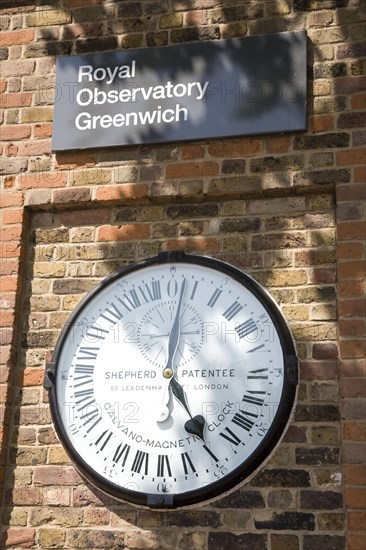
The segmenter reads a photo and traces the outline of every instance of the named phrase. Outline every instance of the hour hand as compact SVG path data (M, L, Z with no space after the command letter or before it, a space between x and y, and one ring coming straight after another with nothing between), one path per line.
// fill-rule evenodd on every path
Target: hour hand
M204 436L205 420L203 416L199 415L192 416L188 404L184 390L180 383L176 380L172 372L172 377L170 383L170 387L175 398L182 406L185 410L190 418L187 422L186 420L184 427L187 432L188 433L197 437L204 441Z

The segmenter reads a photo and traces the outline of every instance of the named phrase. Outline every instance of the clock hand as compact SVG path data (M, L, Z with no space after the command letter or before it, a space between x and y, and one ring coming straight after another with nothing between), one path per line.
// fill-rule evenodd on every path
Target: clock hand
M163 405L158 417L160 421L164 421L169 415L168 404L169 398L169 394L167 395L166 389L171 388L173 395L186 411L190 418L185 424L185 430L189 433L198 437L204 441L203 433L205 424L204 418L200 415L192 416L186 398L185 393L182 387L175 377L174 368L173 364L179 341L180 333L180 313L187 279L183 279L175 317L169 337L168 344L168 358L163 373L164 378L168 379L168 384L164 390L163 399Z
M168 391L173 373L173 364L179 341L180 331L180 313L186 282L185 277L182 282L178 303L175 316L171 330L169 334L168 347L168 357L163 373L164 378L166 378L167 382L164 389L162 407L157 416L156 420L159 422L166 420L169 416L168 401L169 403L169 391Z
M164 377L167 369L173 370L173 364L175 356L178 347L180 332L180 312L182 304L183 297L186 284L186 280L184 277L182 284L179 298L175 318L169 335L168 346L168 357L166 365L163 371ZM169 378L169 376L166 377Z

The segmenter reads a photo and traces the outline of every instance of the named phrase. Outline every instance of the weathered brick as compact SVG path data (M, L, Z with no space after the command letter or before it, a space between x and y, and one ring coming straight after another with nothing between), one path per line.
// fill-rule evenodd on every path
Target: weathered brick
M323 550L345 550L346 546L346 539L344 536L328 535L304 535L303 550L313 550L315 546L319 545Z
M39 11L39 9L36 13L26 14L26 26L31 27L59 25L71 22L71 12L68 10L57 10Z
M218 550L222 549L239 550L243 548L249 548L252 550L267 550L266 535L247 533L239 535L228 532L210 532L208 536L208 550Z
M39 106L35 107L31 107L27 108L22 111L22 123L47 122L52 121L53 117L53 108L46 106Z
M1 131L1 136L2 140L20 140L29 138L31 134L31 127L28 125L9 125L3 127Z
M219 165L215 162L207 161L205 162L197 162L195 163L191 162L171 164L167 166L166 171L166 177L174 179L177 178L200 177L205 178L215 176L217 176L219 172Z
M10 547L19 546L22 548L30 548L33 546L35 539L35 530L31 528L12 527L7 530L5 539L5 543L6 547Z
M256 529L279 530L290 530L299 529L309 531L315 531L315 519L313 514L301 512L284 512L278 514L274 512L272 520L256 520L254 521Z
M149 238L150 234L150 229L148 224L127 224L122 226L103 226L98 229L98 240L105 241L122 240L145 239Z

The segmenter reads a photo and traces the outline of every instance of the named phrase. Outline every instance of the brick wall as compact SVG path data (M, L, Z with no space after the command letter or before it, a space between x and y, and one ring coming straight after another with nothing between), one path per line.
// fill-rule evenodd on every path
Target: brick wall
M95 0L3 1L0 42L2 107L1 152L1 311L0 386L2 545L7 548L108 548L180 550L286 550L308 550L318 544L325 550L362 550L365 544L365 266L365 40L364 11L359 0L230 1L218 0L105 1ZM294 419L286 436L269 463L248 485L211 505L176 513L139 511L106 498L87 487L76 474L55 437L42 384L45 359L52 350L60 329L77 303L99 280L127 263L150 256L163 249L179 249L224 259L248 272L267 287L279 303L293 331L301 363L301 381ZM50 142L53 112L55 56L206 40L307 28L309 39L309 69L308 82L309 130L304 133L214 141L51 154Z

